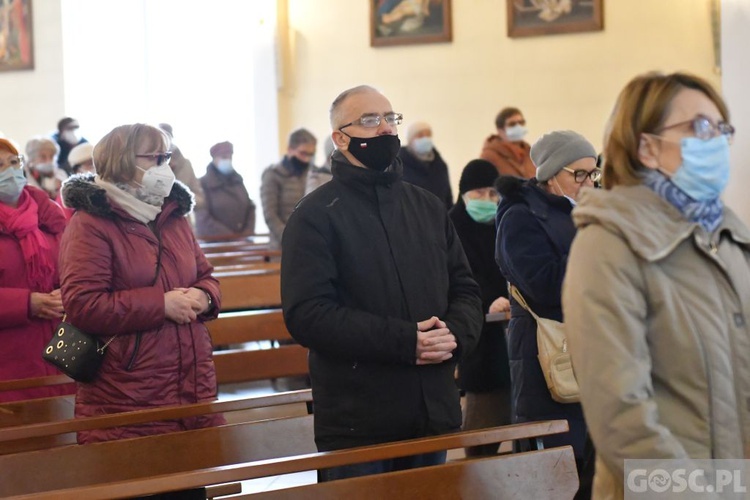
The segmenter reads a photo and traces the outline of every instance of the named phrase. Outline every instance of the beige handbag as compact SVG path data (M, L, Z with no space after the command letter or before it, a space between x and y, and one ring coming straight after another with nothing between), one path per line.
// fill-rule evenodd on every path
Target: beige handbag
M573 368L571 356L568 350L568 345L563 323L550 319L540 317L532 311L518 290L514 285L510 285L511 294L519 304L533 316L537 324L537 334L538 358L552 399L560 403L576 403L580 401L580 392Z

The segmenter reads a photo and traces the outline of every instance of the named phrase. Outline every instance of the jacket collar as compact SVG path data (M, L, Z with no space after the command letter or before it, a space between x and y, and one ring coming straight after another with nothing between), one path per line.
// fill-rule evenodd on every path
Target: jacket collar
M565 198L551 194L542 189L534 179L527 180L511 176L500 176L496 182L496 187L502 198L498 208L497 219L498 222L511 206L521 203L526 204L533 215L539 219L546 220L549 216L550 209L570 213L572 209L570 202Z
M61 191L65 206L76 210L80 210L95 216L107 218L113 218L125 214L120 208L111 204L104 189L94 184L94 174L75 174L64 182ZM181 217L190 213L194 205L194 196L186 186L179 181L175 181L172 189L164 204L162 213L173 214Z
M401 180L403 170L401 160L397 157L391 165L383 172L352 165L340 151L336 150L332 156L332 173L334 178L345 184L353 187L366 188L377 185L389 185Z
M620 235L627 241L633 252L648 261L655 261L665 257L678 245L687 238L695 238L707 242L709 237L699 224L687 220L677 209L646 186L618 186L608 191L589 189L582 190L578 206L573 212L574 223L579 228L592 224L599 224L609 231ZM750 248L750 231L729 208L725 207L723 220L714 234L726 233L737 243Z

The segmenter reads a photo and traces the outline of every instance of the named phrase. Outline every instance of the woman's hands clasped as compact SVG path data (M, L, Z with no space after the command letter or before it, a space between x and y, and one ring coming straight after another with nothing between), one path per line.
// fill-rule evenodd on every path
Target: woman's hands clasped
M177 288L164 294L165 306L165 314L166 318L179 324L186 324L196 320L197 316L207 310L209 306L206 294L203 290L192 287L190 288Z

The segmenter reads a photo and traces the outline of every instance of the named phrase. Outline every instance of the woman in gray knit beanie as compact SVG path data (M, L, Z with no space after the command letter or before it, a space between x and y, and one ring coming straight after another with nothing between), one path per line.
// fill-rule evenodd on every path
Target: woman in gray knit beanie
M536 178L542 186L546 186L547 192L568 198L574 206L581 188L585 186L590 187L601 178L600 170L596 168L596 162L597 154L593 146L581 135L573 131L554 131L544 135L531 147L530 156L536 168Z

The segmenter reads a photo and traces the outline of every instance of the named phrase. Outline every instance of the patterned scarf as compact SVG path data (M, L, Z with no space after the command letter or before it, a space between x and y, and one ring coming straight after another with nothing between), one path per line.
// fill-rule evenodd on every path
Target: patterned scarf
M47 293L52 291L57 274L55 264L55 258L52 254L52 248L47 238L40 228L39 219L39 208L36 201L25 188L20 195L16 209L0 202L0 225L18 240L25 261L28 280L32 290Z
M694 200L672 182L666 176L655 170L649 169L644 176L644 184L680 211L687 220L700 224L705 230L711 233L718 227L723 218L723 202L718 198L708 201L698 201Z

